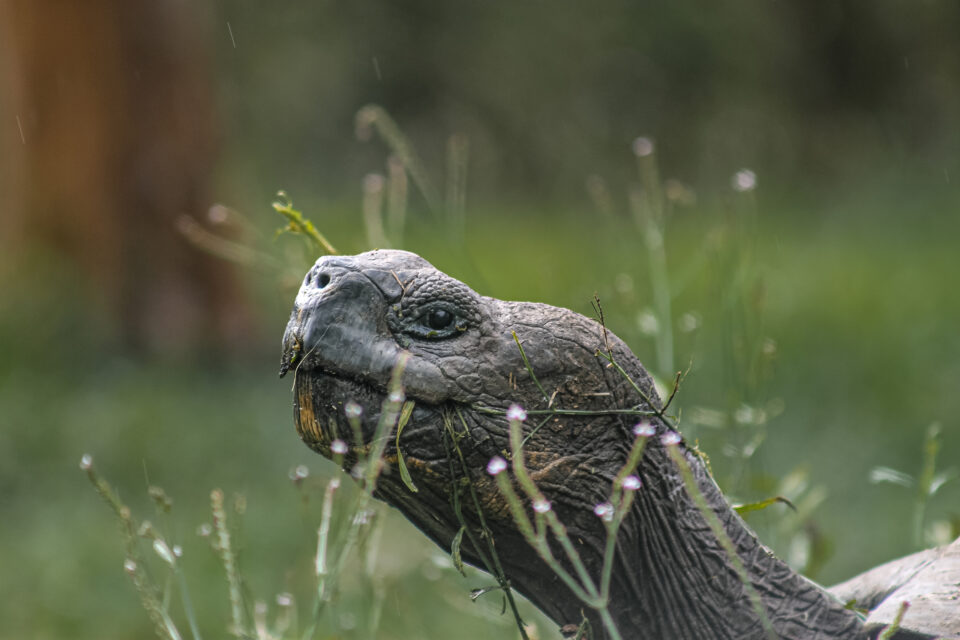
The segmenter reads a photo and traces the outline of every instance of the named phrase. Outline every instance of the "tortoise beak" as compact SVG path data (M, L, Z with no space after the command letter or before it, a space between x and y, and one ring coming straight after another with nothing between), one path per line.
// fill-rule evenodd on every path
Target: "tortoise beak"
M285 331L282 342L282 355L279 376L282 379L290 369L296 365L300 358L303 347L302 336L302 323L295 324L295 318L291 318Z
M323 300L316 290L306 289L309 285L305 285L301 290L283 336L281 365L279 374L281 378L292 368L299 366L306 357L319 349L319 343L325 327L335 320L331 315L329 305L323 305Z
M321 302L330 292L332 288L331 281L347 272L347 269L339 265L331 265L329 261L321 258L307 274L300 288L282 340L282 356L279 374L281 378L292 368L299 364L313 347L305 343L312 337L316 341L315 329L319 320L316 316Z
M308 273L301 286L283 337L280 376L297 367L313 368L320 366L359 373L377 368L375 361L383 349L377 349L377 339L382 338L385 328L378 326L383 323L384 303L382 291L366 274L359 272L343 258L328 259L324 256ZM396 351L396 345L391 338L392 350Z

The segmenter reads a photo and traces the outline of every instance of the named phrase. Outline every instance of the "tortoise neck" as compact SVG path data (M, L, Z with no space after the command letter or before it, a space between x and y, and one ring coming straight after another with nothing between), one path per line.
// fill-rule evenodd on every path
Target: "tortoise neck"
M697 456L682 450L700 491L736 552L735 560L714 533L710 523L686 490L683 480L662 446L657 445L645 456L640 471L644 484L620 532L611 593L610 611L623 635L640 638L791 638L807 640L857 638L861 624L855 613L847 610L819 586L799 575L771 553L731 508Z

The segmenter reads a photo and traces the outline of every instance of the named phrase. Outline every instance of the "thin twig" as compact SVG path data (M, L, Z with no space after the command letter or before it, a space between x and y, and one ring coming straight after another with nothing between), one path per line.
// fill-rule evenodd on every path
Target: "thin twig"
M677 372L674 380L674 384L671 392L662 410L666 411L672 402L677 393L678 392L681 380L682 372Z
M531 378L543 396L549 406L551 402L550 396L547 393L536 376L518 336L516 332L512 331L512 335L517 345L526 369Z
M655 416L665 421L667 421L662 409L658 409L651 399L616 361L611 354L605 353L598 351L597 355L606 359L614 369L624 377L641 398L650 408Z
M878 638L878 640L892 640L900 629L902 621L910 605L909 601L903 600L900 605L892 623L885 628Z
M612 354L608 338L608 332L606 327L604 314L600 300L599 295L595 293L591 304L598 317L599 323L601 324L604 348L612 357Z
M594 416L617 415L644 416L660 416L656 410L630 409L618 409L584 410L572 409L550 408L552 409L534 410L526 410L527 415L565 416ZM471 405L470 409L478 412L493 415L505 416L508 410L482 405Z

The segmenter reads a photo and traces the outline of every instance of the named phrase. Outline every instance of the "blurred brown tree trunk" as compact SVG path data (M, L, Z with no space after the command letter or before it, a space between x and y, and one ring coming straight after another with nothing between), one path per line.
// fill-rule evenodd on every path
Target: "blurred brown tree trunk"
M143 351L188 349L199 344L230 346L250 331L250 315L231 267L190 247L175 229L180 215L200 216L210 207L209 188L218 141L209 32L210 18L202 4L181 0L0 0L0 110L5 120L0 137L5 208L0 224L0 242L6 259L14 261L28 247L50 249L79 269L90 293L117 320L117 331L127 345Z

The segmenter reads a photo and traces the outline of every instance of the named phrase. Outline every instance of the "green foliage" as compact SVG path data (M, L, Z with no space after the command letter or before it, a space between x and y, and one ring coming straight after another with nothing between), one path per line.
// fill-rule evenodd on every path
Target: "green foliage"
M958 469L954 467L938 472L936 468L936 459L941 446L941 424L933 423L927 428L922 449L923 454L920 472L916 477L889 467L877 466L870 470L870 481L875 484L887 483L916 489L913 522L913 545L917 550L933 545L947 544L960 534L949 521L943 520L933 523L929 530L926 527L926 515L929 501L943 488L949 483L958 478Z
M796 511L796 509L788 499L782 496L776 496L763 500L751 503L739 505L735 505L734 508L738 514L743 515L755 511L765 509L775 504L780 503L786 504Z
M277 195L281 198L282 202L276 202L272 203L273 209L288 221L287 226L278 230L277 235L284 233L290 233L303 236L314 245L314 249L324 251L329 254L337 254L336 250L322 234L318 231L313 223L304 217L302 213L293 208L292 202L284 191L279 191Z
M403 455L400 445L400 438L403 429L408 422L415 406L414 401L407 400L404 405L397 424L396 435L396 447L397 451L398 465L402 480L410 491L416 493L418 490L413 482L406 464Z
M896 614L892 623L886 627L878 637L878 640L891 640L899 630L902 621L911 604L907 601L903 601L900 606Z

